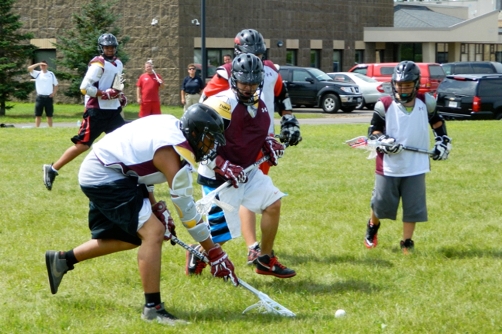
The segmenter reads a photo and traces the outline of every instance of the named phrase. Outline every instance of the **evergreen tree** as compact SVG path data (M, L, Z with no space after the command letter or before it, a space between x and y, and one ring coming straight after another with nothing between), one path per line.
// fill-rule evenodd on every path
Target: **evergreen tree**
M72 15L72 26L65 30L65 34L57 37L59 42L56 45L59 55L56 64L60 65L67 70L54 71L57 76L62 80L66 80L70 82L69 88L63 92L67 96L81 99L80 85L87 70L89 61L95 56L99 55L97 42L100 35L104 33L110 33L116 36L119 43L118 52L118 56L124 64L128 61L128 57L124 50L124 46L130 39L127 35L119 39L120 29L115 26L119 16L113 13L113 7L117 1L91 0L89 3L83 6L81 13Z
M23 100L27 99L29 94L35 89L34 84L27 77L27 61L32 59L36 47L28 42L32 38L32 34L20 34L15 32L23 26L19 20L20 16L12 14L12 8L15 0L0 0L0 98L0 116L5 116L6 110L12 108L5 103L12 98Z

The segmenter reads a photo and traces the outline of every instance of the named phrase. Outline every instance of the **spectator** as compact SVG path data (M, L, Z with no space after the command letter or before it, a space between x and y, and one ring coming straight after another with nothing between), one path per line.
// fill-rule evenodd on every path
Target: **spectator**
M229 54L225 54L223 57L223 64L231 64L232 62L232 56Z
M139 118L154 114L161 114L160 100L159 89L163 89L165 86L161 76L153 71L153 65L151 61L147 61L144 66L146 71L138 79L137 84L136 82L137 90L136 88L137 101L140 106Z
M54 110L53 101L55 95L58 89L58 82L56 77L53 72L48 70L48 63L43 59L41 62L32 65L28 67L28 71L35 80L35 85L37 94L35 106L35 119L36 127L39 127L41 122L41 117L45 108L48 126L53 127L53 114ZM34 69L39 66L40 67L40 71Z
M181 102L184 106L184 110L186 111L188 107L194 104L199 102L201 90L202 91L206 85L200 77L196 75L196 68L195 64L189 64L188 69L188 73L189 75L185 77L181 86Z
M123 87L122 78L123 63L116 57L118 42L115 36L106 32L98 38L98 48L101 54L93 58L89 63L87 72L81 84L80 88L85 97L85 111L83 115L83 120L78 134L71 139L74 145L67 149L59 159L51 165L46 164L43 166L44 182L47 189L51 190L56 176L61 168L81 154L89 149L92 144L103 132L109 133L126 123L121 115L122 108L127 104L127 100L122 92Z

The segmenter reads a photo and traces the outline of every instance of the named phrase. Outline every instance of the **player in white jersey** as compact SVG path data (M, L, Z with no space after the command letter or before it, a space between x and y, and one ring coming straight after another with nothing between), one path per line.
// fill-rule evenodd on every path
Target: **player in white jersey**
M278 159L284 153L284 146L273 137L269 136L269 126L271 121L264 101L260 99L259 89L262 85L264 74L262 61L253 54L241 54L232 61L231 88L207 99L204 103L213 107L225 120L225 133L226 145L218 148L216 158L209 163L200 165L198 183L202 185L205 195L229 179L234 187L228 187L219 193L219 199L235 208L242 206L255 213L263 214L260 225L262 234L261 249L256 261L256 273L263 275L271 275L281 278L295 277L296 272L280 263L273 250L275 238L279 226L281 199L284 195L273 183L270 177L257 168L246 175L242 169L256 162L256 158L261 151L268 156L270 165L277 165ZM241 221L237 210L219 210L211 210L208 216L212 237L217 242L222 243L241 236ZM200 274L204 267L204 263L195 259L191 254L187 253L186 274Z
M98 48L100 55L93 58L89 63L87 72L81 84L80 88L85 97L85 110L79 133L70 140L75 144L68 148L58 160L51 165L47 164L43 166L44 183L47 189L51 190L54 182L59 170L78 156L89 149L93 143L103 132L108 133L125 124L121 112L127 101L122 91L123 87L122 76L123 64L116 56L118 45L118 41L114 35L108 33L101 35L98 39Z
M75 264L89 259L139 247L138 254L138 263L145 299L142 318L149 321L157 321L163 324L172 325L186 322L177 318L165 310L161 299L160 288L161 256L163 240L169 240L172 235L176 236L174 223L164 201L156 202L147 185L167 182L170 189L171 199L187 232L207 250L205 254L210 262L212 275L230 280L237 286L238 280L234 273L233 265L219 245L212 242L208 225L197 211L192 194L192 172L196 163L215 157L218 146L225 144L223 119L211 108L201 104L195 104L188 109L180 121L171 115L154 115L136 120L107 135L96 144L84 160L79 171L80 188L89 199L89 211L88 216L92 239L69 251L46 251L46 264L52 294L56 293L63 277Z
M451 139L448 137L444 119L437 113L436 102L431 95L418 93L420 81L420 71L417 65L411 61L403 61L396 66L392 78L393 97L383 97L376 104L368 135L370 140L375 140L380 143L376 160L376 178L371 203L371 217L368 221L366 234L364 241L367 248L377 247L377 235L381 219L390 219L395 220L400 198L403 206L403 237L399 245L405 254L414 248L413 235L416 223L427 221L426 193L425 174L430 171L429 155L413 151L402 149L406 146L427 150L429 145L429 127L435 135L435 145L432 157L435 160L447 160L451 147Z
M290 146L297 145L301 139L300 128L299 123L292 113L292 107L288 92L280 74L274 64L269 60L263 60L264 76L263 85L260 90L260 97L264 102L271 119L269 130L270 135L274 136L275 132L274 125L274 114L276 111L282 116L281 121L280 140ZM234 41L234 54L237 56L243 53L250 53L255 55L261 59L266 51L266 44L261 34L257 31L253 29L244 29L236 34ZM260 249L256 236L256 215L252 212L243 207L240 210L243 236L248 247L247 264L254 264L259 253ZM211 80L206 86L201 97L201 102L207 98L220 92L229 89L230 85L232 64L228 63L217 68L216 73ZM259 167L267 175L270 167L267 162ZM261 158L261 155L256 158Z

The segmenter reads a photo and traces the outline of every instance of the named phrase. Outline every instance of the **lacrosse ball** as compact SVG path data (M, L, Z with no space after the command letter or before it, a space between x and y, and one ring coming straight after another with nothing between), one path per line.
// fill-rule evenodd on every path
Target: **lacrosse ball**
M338 309L335 313L335 317L337 318L341 318L345 316L346 314L345 310L341 309Z

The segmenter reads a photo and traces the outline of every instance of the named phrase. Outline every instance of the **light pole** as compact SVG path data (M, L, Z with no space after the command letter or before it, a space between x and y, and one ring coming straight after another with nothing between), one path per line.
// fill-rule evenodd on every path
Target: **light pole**
M202 78L205 82L207 75L207 60L205 34L206 34L205 27L206 22L205 17L205 0L201 0L201 43L202 63L201 65L202 69Z

